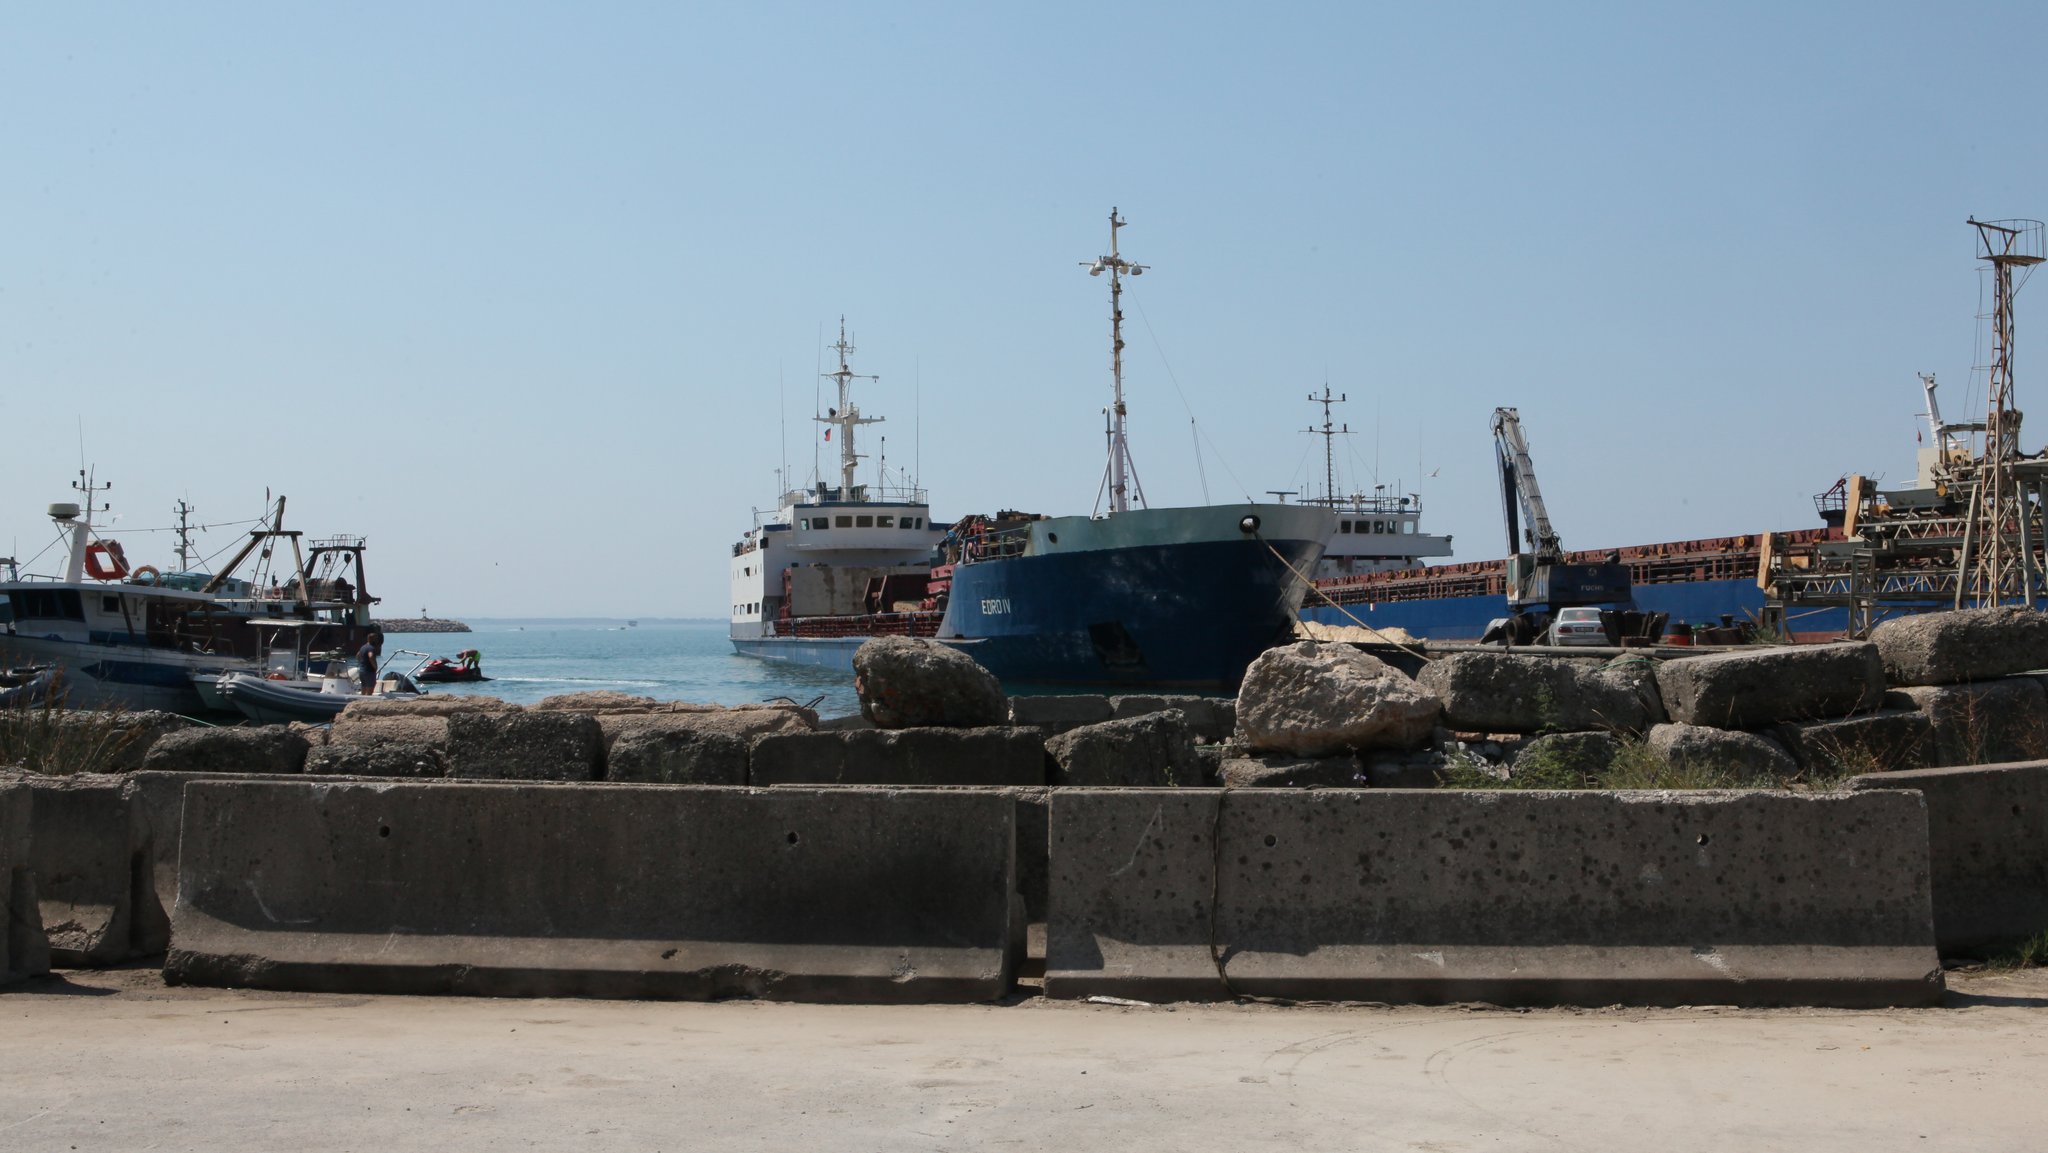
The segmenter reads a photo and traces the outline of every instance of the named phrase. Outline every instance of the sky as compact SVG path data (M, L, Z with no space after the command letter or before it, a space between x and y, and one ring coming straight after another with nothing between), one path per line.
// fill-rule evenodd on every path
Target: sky
M1114 205L1125 255L1152 267L1126 291L1126 386L1137 475L1152 506L1230 502L1322 487L1319 391L1339 393L1338 488L1419 492L1427 531L1453 534L1458 560L1493 559L1506 549L1489 422L1495 405L1518 406L1553 520L1570 549L1811 527L1814 495L1851 471L1911 483L1922 372L1937 372L1951 419L1982 411L1988 298L1966 218L2048 217L2048 83L2030 55L2048 38L2048 8L2035 4L529 4L12 4L0 10L0 468L0 546L42 573L57 566L46 510L84 467L112 485L101 527L137 562L169 567L174 504L196 507L203 551L224 560L271 493L288 494L287 528L367 536L370 585L390 615L725 616L731 546L791 481L837 467L816 423L819 373L842 315L856 343L864 449L928 489L939 520L1004 508L1068 515L1096 507L1109 391L1108 283L1078 267L1104 251ZM2048 336L2048 283L2017 295L2017 391L2024 410Z

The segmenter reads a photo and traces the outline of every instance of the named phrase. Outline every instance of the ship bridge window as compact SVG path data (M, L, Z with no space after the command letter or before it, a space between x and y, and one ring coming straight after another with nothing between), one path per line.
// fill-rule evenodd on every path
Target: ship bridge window
M1343 534L1349 534L1353 532L1353 522L1343 519L1340 523L1340 532Z
M76 590L46 589L11 590L8 597L16 620L45 619L84 620L81 594Z
M849 515L837 515L834 519L836 527L844 528L853 526L853 518Z
M876 527L881 528L890 528L894 527L894 517L890 515L880 515L876 517Z
M120 597L116 595L102 595L102 612L110 614L119 613L121 609Z
M861 515L856 518L856 527L867 528L874 527L874 518L870 515Z

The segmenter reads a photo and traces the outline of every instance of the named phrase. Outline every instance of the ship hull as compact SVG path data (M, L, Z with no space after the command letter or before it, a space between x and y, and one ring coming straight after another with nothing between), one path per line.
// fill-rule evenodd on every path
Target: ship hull
M1490 623L1511 613L1504 594L1475 595L1360 603L1340 607L1322 603L1302 609L1303 620L1332 625L1362 625L1374 628L1400 628L1413 636L1440 641L1478 641ZM1670 622L1717 624L1724 615L1738 622L1756 619L1765 607L1766 596L1753 579L1733 578L1634 585L1632 595L1636 607L1642 611L1668 613ZM1794 609L1787 622L1796 640L1820 640L1842 635L1849 625L1846 610L1836 608Z
M10 667L30 665L54 665L59 673L59 690L68 706L79 708L117 708L133 710L159 710L187 714L209 711L191 681L193 673L219 672L227 662L216 656L180 653L135 645L97 644L18 635L0 636L0 663Z

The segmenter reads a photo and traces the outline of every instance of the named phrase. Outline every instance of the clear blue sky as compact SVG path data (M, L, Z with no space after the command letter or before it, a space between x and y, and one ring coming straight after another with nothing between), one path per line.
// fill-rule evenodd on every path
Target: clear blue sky
M1070 514L1094 503L1107 398L1107 286L1076 266L1103 250L1110 206L1126 213L1125 252L1155 269L1131 286L1129 392L1139 474L1154 505L1244 498L1320 477L1309 391L1348 392L1342 487L1405 482L1465 560L1503 551L1488 419L1495 404L1519 405L1565 544L1584 548L1811 525L1811 497L1849 470L1911 480L1919 370L1940 372L1951 416L1981 408L1980 283L1965 217L2048 216L2042 5L539 5L13 4L0 19L0 387L9 439L0 459L0 549L33 556L52 536L42 512L86 460L108 479L131 560L166 562L171 505L183 496L210 522L255 516L266 488L290 494L294 527L370 536L373 585L396 613L723 616L730 544L776 496L780 460L809 471L820 333L847 315L892 467L916 465L941 518L1004 507ZM2024 408L2048 356L2048 282L2019 294L2019 393Z

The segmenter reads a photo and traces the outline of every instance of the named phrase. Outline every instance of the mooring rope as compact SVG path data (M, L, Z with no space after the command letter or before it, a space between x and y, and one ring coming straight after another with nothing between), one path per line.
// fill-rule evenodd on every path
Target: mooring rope
M1309 590L1322 597L1324 601L1358 626L1380 638L1383 643L1392 645L1426 662L1434 660L1427 652L1395 638L1365 623L1343 606L1338 604L1316 589L1312 580L1289 561L1287 557L1261 535L1253 534L1296 578L1301 580Z

